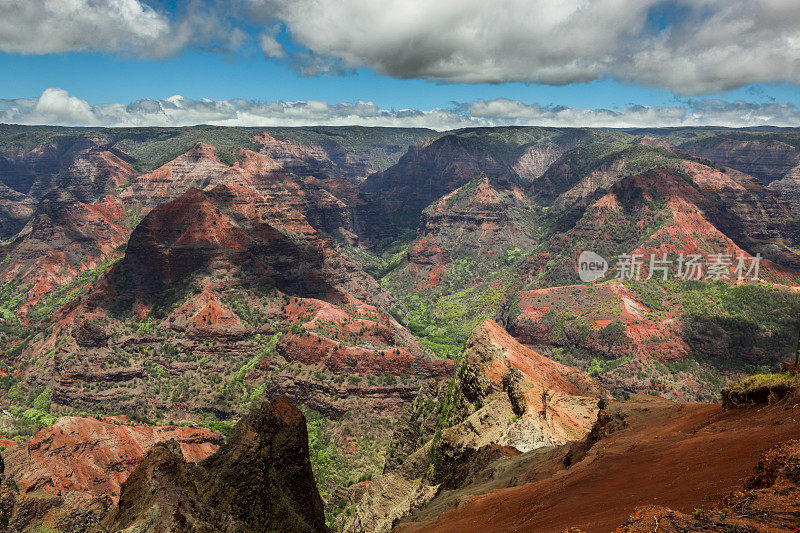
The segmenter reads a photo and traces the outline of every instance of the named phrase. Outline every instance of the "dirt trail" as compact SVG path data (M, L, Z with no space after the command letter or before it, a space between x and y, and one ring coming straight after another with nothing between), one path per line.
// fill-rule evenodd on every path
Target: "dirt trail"
M624 522L637 506L654 504L690 513L695 509L711 507L730 491L740 488L744 479L751 475L760 455L776 444L800 437L800 406L784 405L760 406L729 410L713 404L677 404L657 398L640 396L623 403L612 403L608 410L614 417L623 417L628 426L604 438L591 449L584 460L549 478L520 486L497 490L465 500L456 508L436 516L425 516L424 509L415 516L416 523L400 525L395 531L404 533L419 532L560 532L574 526L588 533L611 531Z

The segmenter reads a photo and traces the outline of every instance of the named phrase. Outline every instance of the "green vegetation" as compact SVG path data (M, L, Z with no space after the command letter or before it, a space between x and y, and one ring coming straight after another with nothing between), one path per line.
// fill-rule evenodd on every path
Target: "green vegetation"
M661 285L657 280L652 280L634 281L626 281L625 285L635 293L643 304L649 308L656 311L661 311L667 308L664 303L665 292Z
M474 327L497 313L506 295L506 287L494 288L489 282L448 294L445 290L426 294L421 291L412 292L402 299L410 310L407 321L408 328L419 338L423 345L439 357L455 358L464 342Z
M334 501L333 496L337 487L346 487L358 482L367 481L380 474L383 464L383 451L391 434L391 425L388 419L374 416L366 417L358 413L348 414L343 420L337 421L329 420L318 412L305 406L299 406L306 418L309 443L309 453L316 482L321 495L328 503L326 510L326 518L329 526L333 526L337 516L347 511L343 502ZM337 445L337 441L346 441L346 446Z
M339 127L275 127L243 128L238 127L198 126L175 128L148 127L144 128L81 128L65 127L0 125L0 146L30 148L44 144L55 143L60 151L65 151L78 140L85 137L99 137L108 139L116 153L128 161L140 172L149 172L191 149L200 141L217 147L217 155L223 163L231 165L238 160L239 148L253 149L258 147L251 140L253 136L265 132L280 140L289 140L309 145L321 146L335 154L344 153L343 147L363 154L364 161L377 170L382 170L394 162L411 145L434 132L430 130L406 128L367 128L355 126Z
M260 309L254 308L248 303L246 296L237 294L225 297L223 301L241 320L253 328L257 328L263 325L266 321L266 316Z
M785 372L783 373L757 374L746 377L730 384L726 386L726 390L732 393L746 393L765 388L773 388L784 387L788 389L800 389L800 374Z
M219 420L213 413L207 413L202 420L201 425L213 431L215 431L223 435L226 440L230 435L232 429L235 425L236 421Z
M44 301L40 303L29 312L27 316L28 321L33 324L43 324L49 322L52 318L55 311L63 306L68 302L76 299L85 293L94 281L123 257L119 254L115 254L93 268L82 272L69 284L58 288L51 292Z
M771 403L790 396L797 398L800 394L800 373L790 373L779 373L757 374L746 377L736 382L728 384L722 391L723 402L733 406L745 404L760 403Z
M671 292L681 294L681 304L686 314L684 334L696 357L709 362L720 369L751 373L761 365L774 366L780 361L794 358L797 344L797 332L800 327L800 294L766 286L748 284L736 286L723 282L700 282L671 280L664 285Z
M59 417L52 415L47 411L35 408L24 409L23 407L13 406L9 409L13 414L23 420L34 424L38 427L47 427L53 425Z
M26 294L30 288L29 286L22 286L17 282L13 280L8 282L0 284L0 318L10 324L19 324L15 311L25 302Z

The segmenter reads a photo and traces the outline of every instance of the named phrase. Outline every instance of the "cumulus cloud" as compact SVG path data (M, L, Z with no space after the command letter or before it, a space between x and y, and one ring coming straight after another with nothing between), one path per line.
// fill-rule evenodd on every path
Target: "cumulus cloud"
M220 16L212 5L198 1L189 3L176 17L170 17L140 0L0 0L0 51L9 53L42 54L78 51L127 53L150 58L162 57L176 53L191 45L205 46L212 45L228 50L240 44L245 34L241 30L230 27L230 23Z
M345 69L365 67L396 78L423 78L436 81L478 83L531 82L556 85L610 78L672 90L684 94L698 94L730 89L752 83L786 81L800 84L800 3L795 0L590 0L437 0L383 0L246 0L252 15L263 22L282 21L294 41L304 47L301 65L308 71L308 53L321 62L339 61Z
M278 30L277 25L268 31L262 32L259 36L259 46L264 55L269 58L284 58L287 54L282 45L276 40L276 34Z
M0 0L0 51L37 54L79 51L126 53L152 58L167 56L192 47L230 51L252 38L268 59L286 61L304 75L347 72L363 67L394 78L419 78L444 82L483 83L525 82L557 85L611 78L625 82L668 89L679 94L694 95L726 90L754 83L783 82L800 83L800 3L796 0L493 0L272 0L193 0L176 3L181 8L174 13L153 8L158 0ZM288 50L275 38L279 27L293 41ZM242 28L252 29L254 23L262 29L249 38Z
M37 125L98 126L182 126L204 124L231 126L281 126L344 125L422 127L443 130L470 127L522 125L589 127L639 127L712 125L734 127L771 125L776 126L796 126L800 121L800 109L789 103L766 103L730 102L718 100L691 100L680 106L632 106L620 109L593 109L533 104L507 99L480 100L455 104L450 108L389 110L367 101L332 103L317 100L267 103L244 99L219 100L186 98L179 95L157 100L140 100L129 104L115 103L93 105L58 88L49 88L36 98L0 100L0 122Z

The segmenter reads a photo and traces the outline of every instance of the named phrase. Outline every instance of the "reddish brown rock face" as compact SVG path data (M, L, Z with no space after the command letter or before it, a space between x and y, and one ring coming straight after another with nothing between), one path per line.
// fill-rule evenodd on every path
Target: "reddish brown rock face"
M431 202L471 181L483 173L492 178L506 179L514 172L494 158L484 148L470 140L448 135L434 141L428 145L412 147L400 160L398 164L383 172L371 175L363 185L366 193L375 197L373 201L379 206L376 216L385 218L385 213L390 213L399 227L413 227L420 212ZM395 231L383 224L372 229L378 231Z
M145 213L157 205L174 199L191 188L201 189L208 188L228 180L244 179L242 173L222 163L216 156L216 147L203 143L198 143L195 147L153 171L138 177L119 195L123 201L137 206Z
M408 265L391 275L401 283L409 283L399 278L406 278L423 290L433 290L443 281L448 281L450 264L458 259L478 262L481 273L497 270L506 264L507 251L529 249L534 241L525 225L529 200L519 186L492 181L488 177L482 176L444 196L430 205L422 212L417 232L418 238L409 246L406 256ZM467 285L476 284L480 279L467 280Z
M108 530L117 531L128 528L152 531L176 531L186 529L205 531L248 531L257 532L292 531L327 532L323 504L316 486L308 449L308 435L304 415L283 396L254 409L236 425L229 440L214 454L196 464L187 463L174 441L157 445L123 484L119 505L102 522Z
M141 287L156 294L170 283L202 268L221 271L233 268L245 270L259 276L261 284L270 284L286 292L329 300L338 303L347 303L350 296L362 301L384 305L393 299L350 260L337 252L332 241L315 230L301 212L273 203L255 191L235 184L227 183L206 191L192 189L172 201L158 206L137 227L130 239L125 258L114 271L129 272L140 280Z
M542 447L554 446L581 439L588 433L596 420L598 399L609 397L608 393L595 381L584 373L556 362L521 344L493 321L487 320L475 329L466 343L462 358L465 370L456 388L456 395L461 394L468 402L478 402L481 408L469 416L464 427L455 426L443 432L443 443L458 449L453 443L463 441L476 449L489 444L497 444L511 446L523 452ZM503 419L503 409L509 409L516 420ZM475 432L472 426L484 429Z
M69 284L80 273L95 267L110 256L112 252L125 242L130 230L123 206L117 199L109 196L101 202L90 204L79 202L69 193L54 193L45 197L23 232L11 243L0 249L7 260L7 265L0 274L0 279L7 281L13 280L31 286L25 304L19 309L19 314L26 315L27 311L55 288Z
M279 168L285 172L303 176L326 176L337 177L340 172L339 168L328 156L324 149L318 146L309 146L286 140L279 140L266 133L253 137L254 142L259 145L258 152L271 161Z
M58 188L68 190L83 202L92 203L109 194L115 194L118 188L127 184L137 173L131 165L120 157L126 155L109 147L105 139L84 139L75 143L62 159L58 179Z
M800 149L783 142L755 139L751 140L725 139L721 137L719 139L705 142L691 142L680 144L680 149L692 154L697 155L756 177L765 184L783 178L800 163Z
M124 418L107 418L99 420L93 418L63 417L52 426L42 429L25 444L11 448L4 453L5 475L16 482L21 498L59 501L46 514L36 518L45 521L53 521L77 511L100 510L118 502L121 485L150 449L157 443L175 439L187 461L198 461L212 455L222 443L222 436L204 428L178 427L159 427L134 424Z
M109 148L106 140L94 138L85 138L77 141L66 142L66 149L53 143L30 148L16 147L0 148L0 237L7 238L19 232L34 213L38 201L54 189L70 193L76 200L86 203L93 203L114 192L116 187L123 185L137 173L132 166L121 158L119 153Z

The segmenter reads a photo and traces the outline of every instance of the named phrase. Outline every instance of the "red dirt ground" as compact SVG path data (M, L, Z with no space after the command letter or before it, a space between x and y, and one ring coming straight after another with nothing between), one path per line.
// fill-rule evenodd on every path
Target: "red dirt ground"
M584 460L549 478L516 487L497 490L465 500L456 508L439 515L434 521L402 525L395 530L402 533L421 532L561 532L574 526L587 533L612 531L626 520L635 507L649 504L665 506L690 514L696 508L710 508L729 492L740 488L744 480L752 474L759 456L774 445L800 436L800 410L798 406L776 405L727 410L712 404L675 404L666 400L640 396L612 407L627 415L627 427L599 441Z

